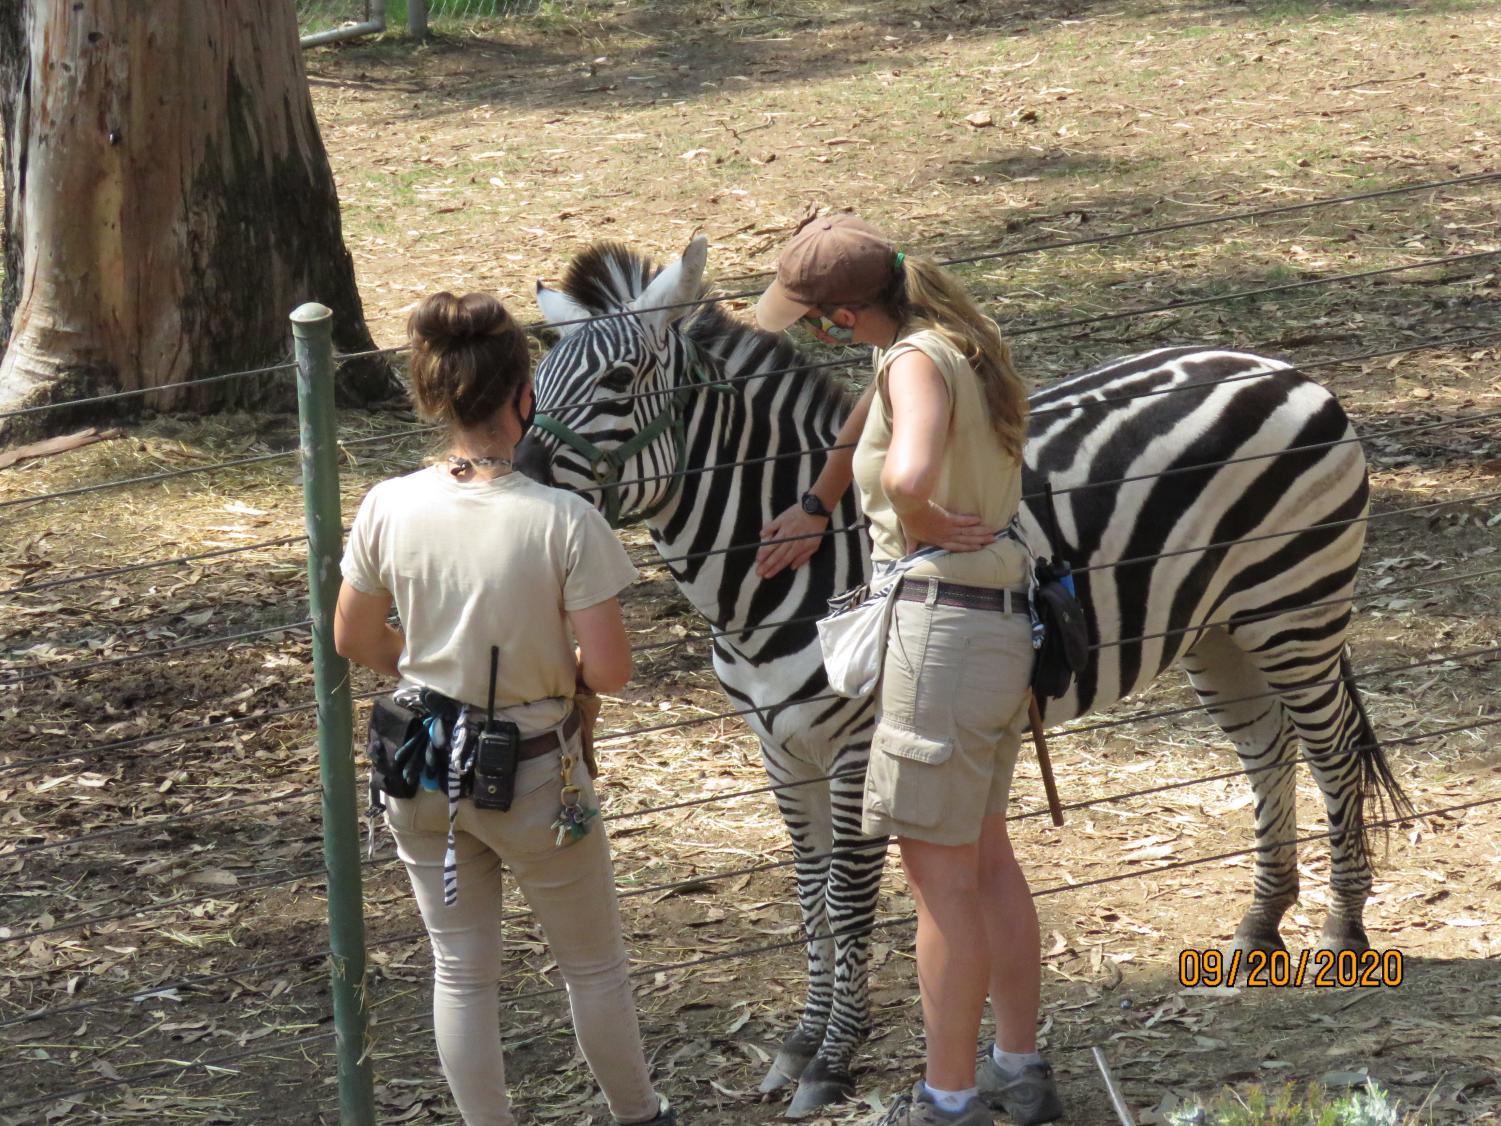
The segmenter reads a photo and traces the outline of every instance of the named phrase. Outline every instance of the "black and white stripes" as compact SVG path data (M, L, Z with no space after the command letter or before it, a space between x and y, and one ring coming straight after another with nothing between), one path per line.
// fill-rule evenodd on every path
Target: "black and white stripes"
M1060 550L1085 571L1077 578L1098 660L1046 717L1054 724L1121 699L1180 661L1247 766L1286 766L1255 771L1257 859L1252 901L1236 938L1245 946L1278 946L1277 922L1298 893L1295 849L1271 843L1294 834L1292 767L1298 742L1326 799L1335 861L1325 943L1340 948L1364 945L1361 915L1371 880L1363 835L1364 803L1381 790L1402 801L1362 710L1343 656L1349 605L1313 606L1351 592L1365 534L1362 522L1300 530L1365 514L1366 465L1358 442L1328 445L1352 434L1347 418L1331 394L1279 362L1237 352L1179 348L1127 358L1052 386L1034 396L1023 491L1034 495L1045 479L1055 489L1062 545L1048 544L1036 514L1023 507L1022 533L1039 555ZM554 321L578 319L538 367L538 405L584 402L558 415L577 445L534 430L517 459L532 474L601 499L600 474L579 448L619 449L652 424L675 392L696 380L769 374L688 395L671 428L623 464L617 491L622 517L657 509L646 525L687 598L716 629L714 670L759 737L768 774L778 783L810 782L777 792L797 858L798 891L808 937L809 981L803 1013L767 1078L767 1090L802 1076L792 1110L809 1110L848 1089L850 1060L869 1029L866 924L873 918L886 842L860 836L860 777L811 782L864 763L874 719L869 704L829 698L813 621L831 597L868 577L868 547L861 533L832 534L804 568L760 581L753 570L758 531L812 484L850 403L823 371L796 370L805 362L784 339L753 331L706 307L652 310L700 295L706 245L697 239L681 259L660 272L622 245L596 243L573 263L561 292L538 288L544 314ZM841 501L832 526L847 529L860 521L852 489ZM1251 702L1232 702L1262 689L1279 694Z

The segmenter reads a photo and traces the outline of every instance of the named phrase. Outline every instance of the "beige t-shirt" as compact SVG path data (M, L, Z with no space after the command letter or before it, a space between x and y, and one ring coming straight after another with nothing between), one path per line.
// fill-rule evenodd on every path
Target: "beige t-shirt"
M906 351L917 349L933 360L949 391L950 414L942 467L932 500L951 512L977 515L990 526L1005 527L1017 513L1021 496L1021 465L1004 450L991 425L981 383L963 354L936 331L923 330L902 338L889 349L874 356L878 390L854 454L853 471L864 512L870 520L874 559L882 562L907 555L903 528L881 484L881 473L892 439L891 410L884 385L891 362ZM1025 549L1011 537L1003 537L979 552L947 554L915 566L909 574L934 576L969 585L996 588L1018 588L1026 584L1029 561Z
M565 717L575 690L575 658L566 613L582 610L613 597L636 578L636 569L603 517L583 498L512 473L491 481L459 482L440 465L381 482L365 496L354 521L341 565L344 579L363 593L393 595L407 641L398 663L403 684L430 687L454 699L483 708L487 701L491 645L500 648L495 704L528 735L547 729Z

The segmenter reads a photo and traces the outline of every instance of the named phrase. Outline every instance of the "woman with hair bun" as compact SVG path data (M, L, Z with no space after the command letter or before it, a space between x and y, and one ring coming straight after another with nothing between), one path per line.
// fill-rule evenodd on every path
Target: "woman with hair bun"
M778 332L801 320L825 342L875 346L875 377L836 440L855 449L830 455L802 504L783 513L762 532L768 538L817 537L853 479L869 526L876 564L908 563L896 589L878 692L878 714L865 781L862 831L896 837L918 914L916 957L926 1044L926 1076L879 1119L879 1126L989 1126L995 1108L1021 1126L1055 1121L1063 1112L1050 1067L1036 1049L1040 975L1039 924L1031 896L1007 833L1006 806L1027 709L1033 659L1027 597L1032 561L1019 539L1005 531L1019 512L1027 398L999 329L948 272L931 260L903 255L877 229L847 214L809 221L779 255L777 277L755 308L760 327ZM804 538L762 547L757 566L762 576L805 562L822 539ZM994 1014L996 1039L976 1065L975 1046L987 994Z
M516 1126L506 1089L497 988L502 966L501 867L504 861L541 926L567 987L577 1041L618 1125L676 1126L676 1113L653 1089L641 1042L630 984L608 843L585 762L576 693L616 691L629 680L633 667L617 594L635 578L635 568L603 518L584 499L513 474L511 459L535 412L525 333L496 298L443 292L424 299L409 319L411 390L420 414L446 429L446 451L435 465L374 485L358 509L344 557L334 639L340 654L402 683L394 701L408 701L426 721L428 755L409 796L399 797L386 785L387 818L431 940L434 964L434 1028L443 1072L467 1126ZM481 771L506 763L508 808L495 799L479 805ZM394 601L401 627L386 622Z

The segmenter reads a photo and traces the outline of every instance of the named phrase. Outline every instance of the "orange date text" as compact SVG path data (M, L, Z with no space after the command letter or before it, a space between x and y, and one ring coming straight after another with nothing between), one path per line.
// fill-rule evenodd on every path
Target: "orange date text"
M1295 956L1284 950L1232 950L1224 954L1220 950L1188 948L1179 953L1179 984L1184 988L1242 985L1250 987L1301 987L1306 984L1316 987L1345 988L1399 987L1403 981L1403 953L1399 950L1332 951L1326 950L1304 951Z

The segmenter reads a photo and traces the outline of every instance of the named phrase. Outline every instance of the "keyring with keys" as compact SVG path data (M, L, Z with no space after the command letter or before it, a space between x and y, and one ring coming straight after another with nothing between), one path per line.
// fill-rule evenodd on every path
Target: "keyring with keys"
M580 788L572 784L573 757L565 753L561 759L562 785L561 799L562 807L558 816L550 827L556 831L556 845L561 846L578 841L589 833L592 820L598 816L600 810L582 805Z

